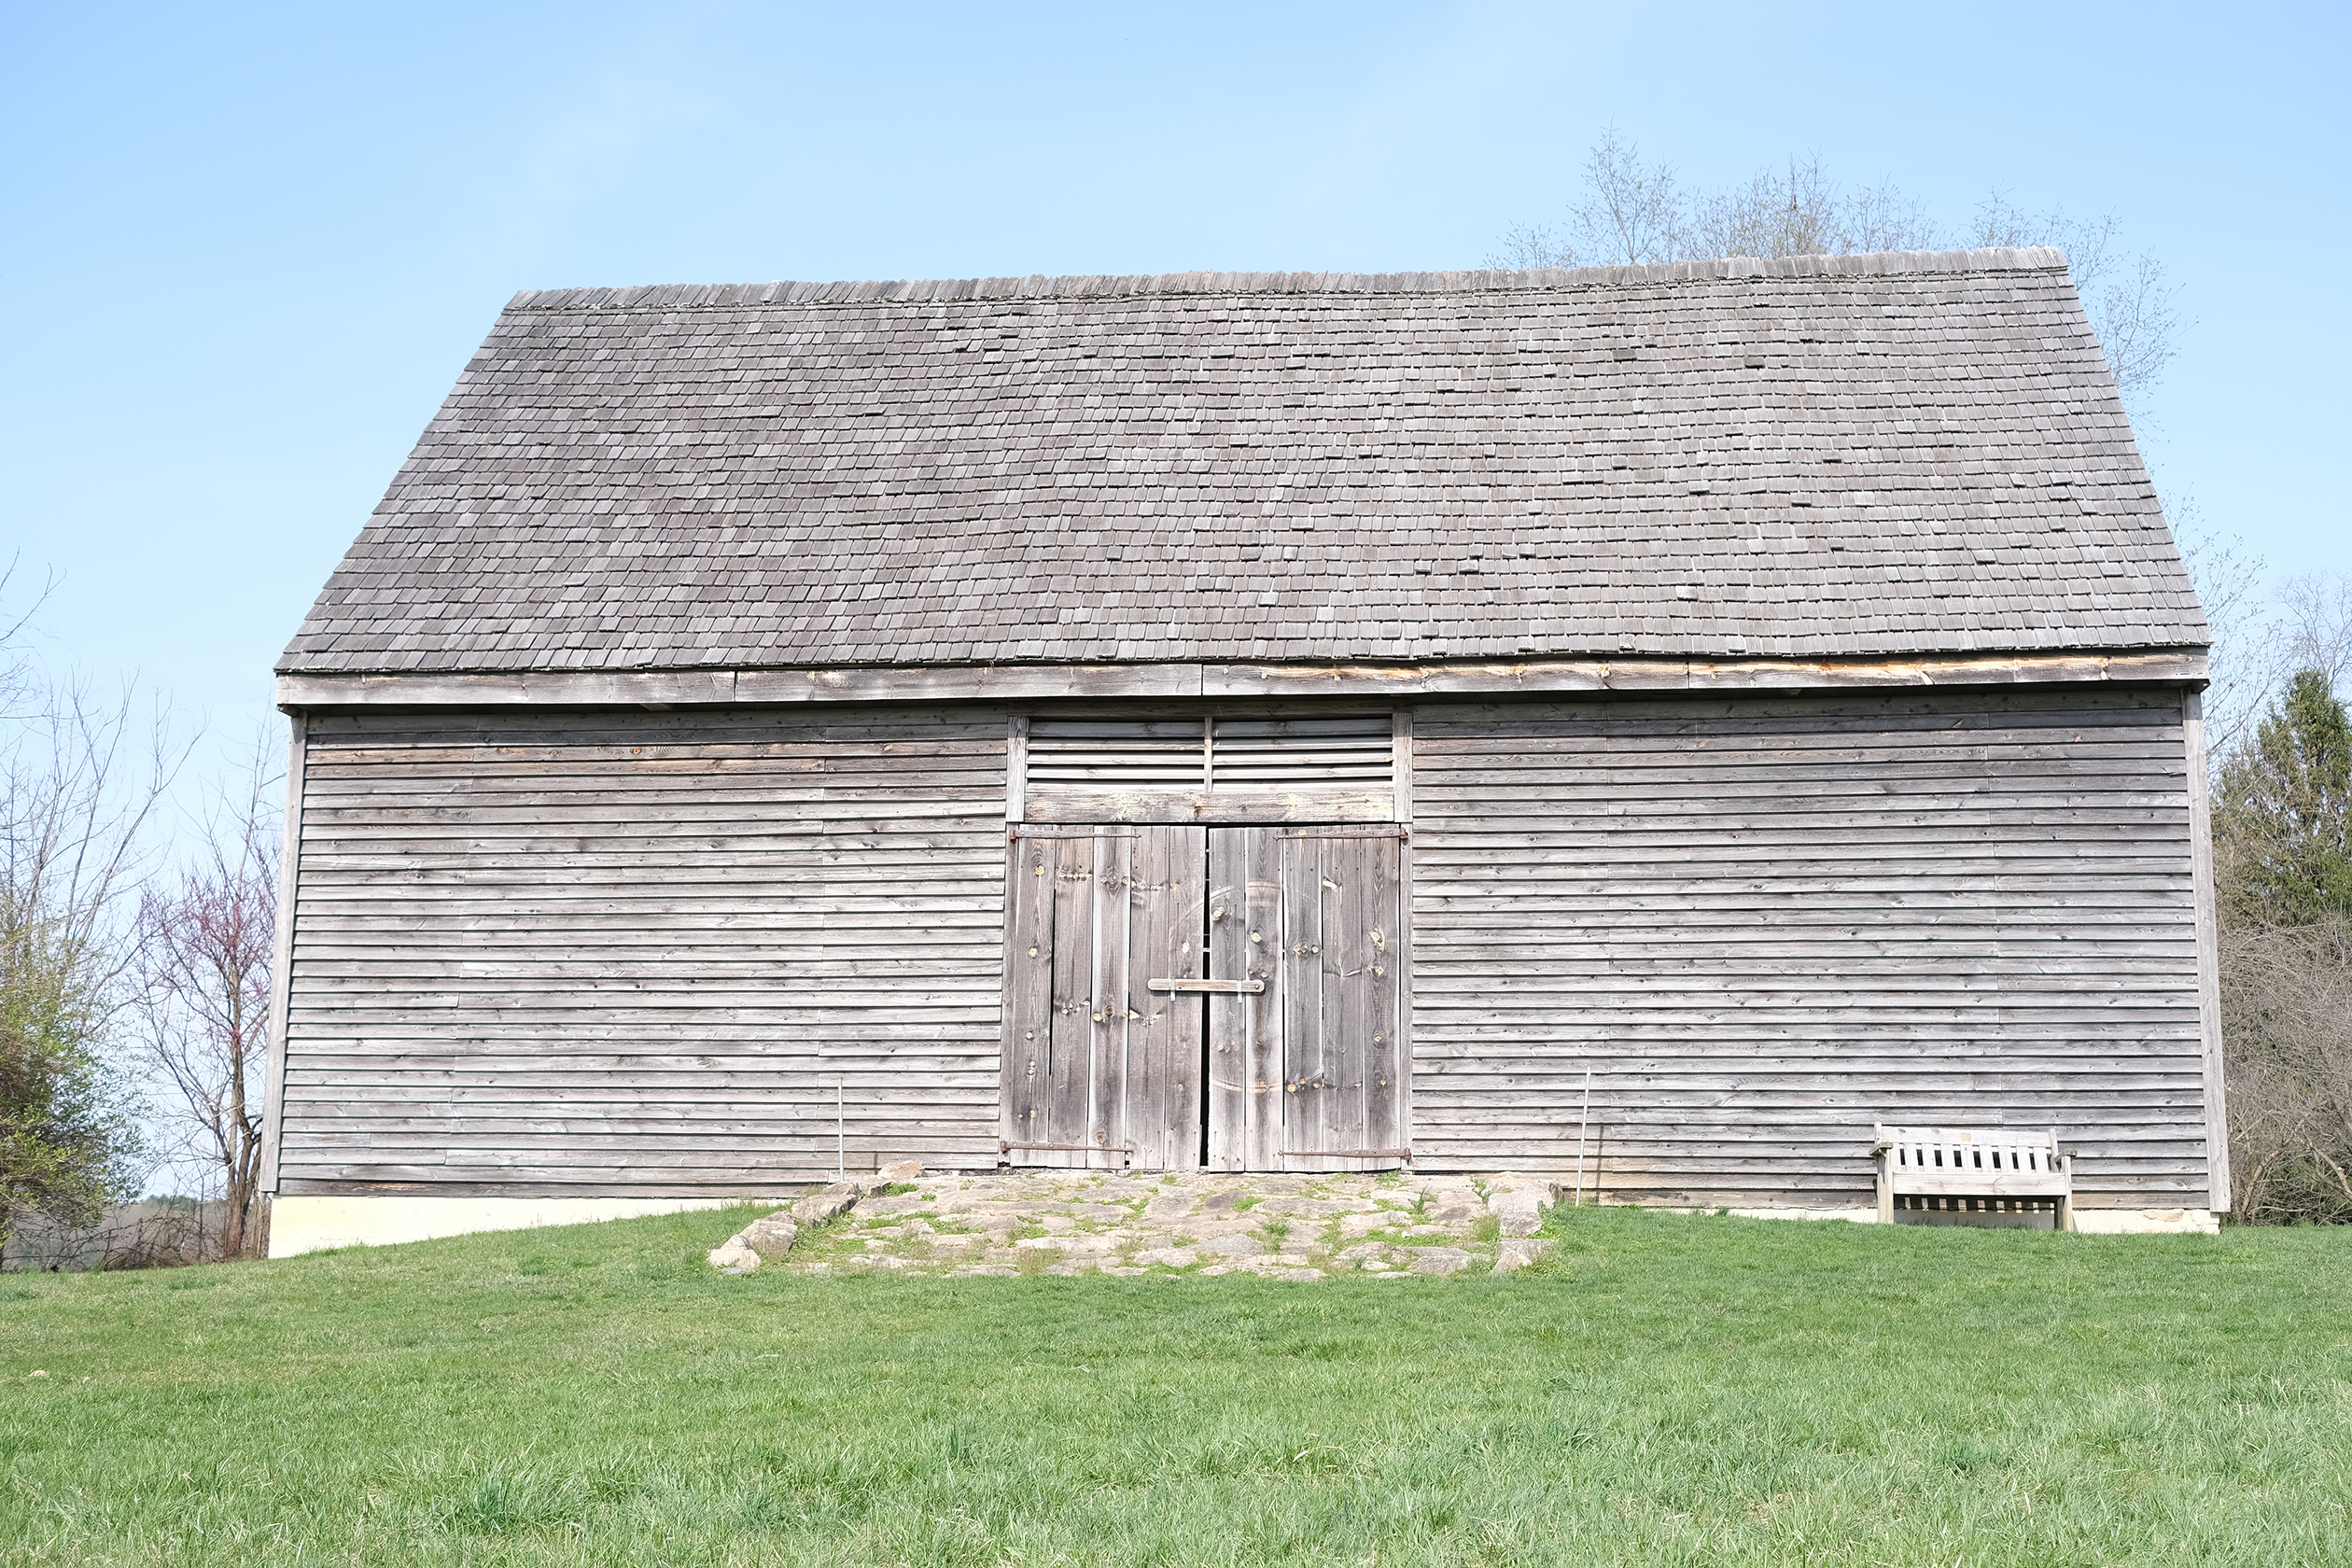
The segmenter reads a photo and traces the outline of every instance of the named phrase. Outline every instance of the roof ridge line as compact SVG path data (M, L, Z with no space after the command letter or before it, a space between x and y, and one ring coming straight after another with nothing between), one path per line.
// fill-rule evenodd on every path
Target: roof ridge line
M1925 251L1897 251L1767 259L1728 258L1701 261L1533 270L1491 269L1379 273L1193 272L1160 274L1103 274L917 280L781 281L741 285L671 285L520 290L505 306L510 311L733 308L762 303L815 306L874 303L939 303L1130 297L1152 295L1473 294L1770 278L1869 276L2007 271L2065 271L2068 261L2056 246Z

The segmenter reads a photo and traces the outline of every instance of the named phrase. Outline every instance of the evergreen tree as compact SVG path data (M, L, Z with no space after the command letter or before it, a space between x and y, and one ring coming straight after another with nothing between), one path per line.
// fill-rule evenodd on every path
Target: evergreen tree
M2222 769L2214 829L2225 917L2236 923L2293 927L2352 915L2352 723L2321 671L2305 670L2292 678L2285 698L2260 725L2254 743L2234 755Z

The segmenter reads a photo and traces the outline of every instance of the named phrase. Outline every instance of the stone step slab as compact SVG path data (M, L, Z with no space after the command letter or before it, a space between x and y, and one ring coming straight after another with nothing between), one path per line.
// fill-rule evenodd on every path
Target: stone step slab
M1544 1256L1543 1225L1559 1187L1544 1178L1507 1174L1491 1179L1189 1173L1156 1180L1082 1170L923 1177L901 1165L828 1186L740 1231L709 1254L713 1267L737 1274L764 1265L808 1272L880 1272L994 1277L1020 1274L1245 1274L1302 1281L1327 1278L1451 1277L1525 1268ZM884 1194L892 1182L912 1183L916 1190Z

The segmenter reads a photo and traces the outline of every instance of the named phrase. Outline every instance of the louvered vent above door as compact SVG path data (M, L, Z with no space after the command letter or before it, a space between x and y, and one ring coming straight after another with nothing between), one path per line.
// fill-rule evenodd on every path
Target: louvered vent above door
M1040 718L1015 721L1026 739L1015 749L1022 770L1019 819L1036 822L1351 822L1396 820L1397 726L1391 713L1303 717L1217 717L1173 720Z
M1389 714L1308 719L1222 719L1212 721L1210 740L1210 789L1223 789L1342 787L1389 789L1394 774L1394 725Z
M1151 721L1038 719L1029 721L1028 774L1030 789L1200 790L1206 787L1207 726L1202 720Z

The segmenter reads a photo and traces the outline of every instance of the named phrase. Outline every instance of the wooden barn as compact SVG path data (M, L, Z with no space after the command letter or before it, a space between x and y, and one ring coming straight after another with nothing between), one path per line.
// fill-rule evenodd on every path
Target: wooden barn
M1880 1124L2057 1131L2083 1229L2207 1225L2227 1202L2200 712L2207 628L2061 255L1981 250L1541 273L1239 274L543 291L510 303L285 652L277 695L293 726L286 914L266 1174L279 1251L769 1196L908 1156L937 1169L1571 1170L1606 1201L1869 1216Z

